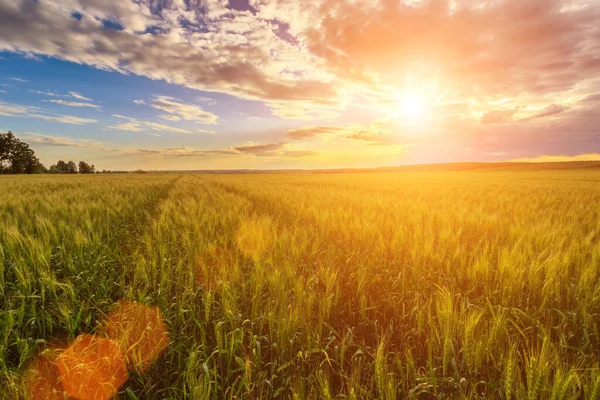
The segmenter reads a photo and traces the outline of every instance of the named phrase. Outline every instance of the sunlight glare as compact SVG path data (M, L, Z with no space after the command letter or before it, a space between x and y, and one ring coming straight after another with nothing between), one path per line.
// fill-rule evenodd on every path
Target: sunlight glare
M422 120L425 117L427 108L425 100L423 96L419 94L413 93L406 93L400 100L398 106L402 116L407 120L414 122Z

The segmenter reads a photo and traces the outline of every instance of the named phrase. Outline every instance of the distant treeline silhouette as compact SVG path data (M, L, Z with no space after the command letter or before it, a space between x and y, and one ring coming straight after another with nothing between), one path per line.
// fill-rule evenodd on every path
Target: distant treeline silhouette
M128 171L114 171L108 170L96 171L95 166L81 160L77 165L74 161L66 161L61 160L47 168L42 164L36 156L34 151L30 148L29 144L19 139L10 131L4 133L0 133L0 174L41 174L45 173L54 174L67 174L122 173L131 173ZM133 173L147 173L142 170L138 170Z

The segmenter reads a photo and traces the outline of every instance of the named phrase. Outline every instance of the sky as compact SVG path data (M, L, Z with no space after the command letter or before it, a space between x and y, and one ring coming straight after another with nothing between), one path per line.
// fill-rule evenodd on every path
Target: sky
M271 169L368 167L445 162L523 160L527 161L600 160L600 0L116 0L0 0L0 131L11 131L30 144L46 167L62 160L86 161L101 169Z

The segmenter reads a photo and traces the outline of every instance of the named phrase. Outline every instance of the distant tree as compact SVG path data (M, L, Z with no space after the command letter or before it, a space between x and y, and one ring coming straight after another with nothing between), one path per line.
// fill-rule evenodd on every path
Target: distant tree
M83 161L79 161L78 168L79 166L79 173L82 174L90 174L95 173L95 169L94 165L90 165Z
M42 163L38 161L34 168L33 174L41 173L48 173L49 171Z
M10 131L0 134L0 173L17 174L28 174L44 172L45 169L28 144L20 140Z
M72 174L76 174L77 172L77 166L74 161L69 161L67 164L67 173Z
M48 173L53 174L59 174L64 173L63 171L58 168L56 164L52 164L48 170Z
M76 174L78 171L77 165L72 161L64 162L66 161L60 160L56 163L57 164L51 166L48 172L50 173L59 174Z
M60 159L56 165L57 169L63 173L68 173L69 169L67 162L61 160Z
M68 173L68 164L62 160L59 160L56 165L51 165L50 170L49 168L49 173L61 174L65 174Z
M141 169L137 169L139 170L136 170L132 173L137 174L146 174L147 172Z

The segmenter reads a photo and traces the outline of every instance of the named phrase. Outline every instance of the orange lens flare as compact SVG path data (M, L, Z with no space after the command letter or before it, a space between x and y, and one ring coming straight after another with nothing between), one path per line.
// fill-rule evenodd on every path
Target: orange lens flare
M56 362L64 390L68 395L81 400L93 399L98 400L110 399L116 394L118 390L127 380L127 370L120 344L112 340L86 334L82 334L57 357Z
M63 350L63 348L50 348L32 359L29 365L27 373L25 377L25 386L30 400L64 400L68 398L60 383L60 375L56 363L56 359Z
M34 400L106 400L113 398L128 378L128 369L143 372L147 370L165 350L168 344L168 333L163 319L158 308L129 301L121 301L107 317L99 331L104 334L100 336L87 334L80 335L69 345L49 344L47 349L31 360L25 379L25 386L29 399Z
M144 372L159 357L166 348L168 343L167 330L162 317L158 308L128 301L121 301L109 315L104 324L106 336L120 344L129 368Z

